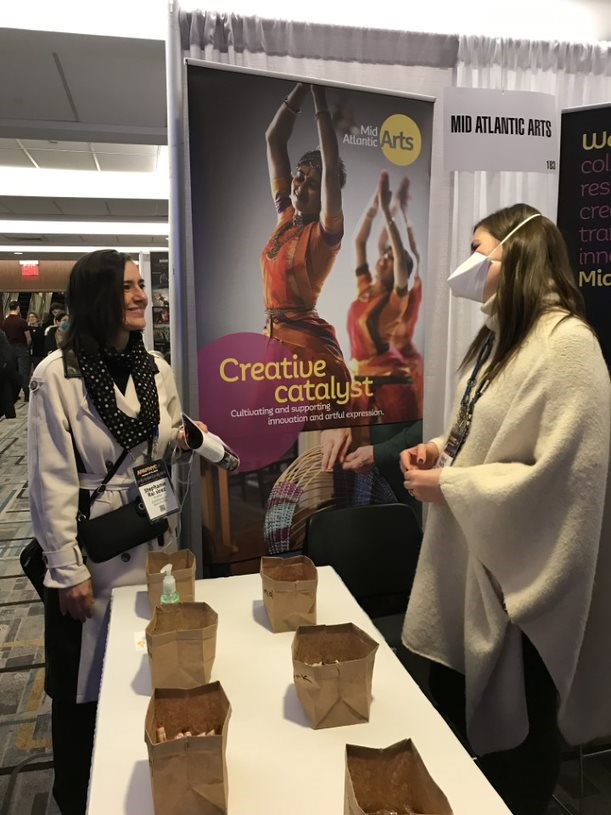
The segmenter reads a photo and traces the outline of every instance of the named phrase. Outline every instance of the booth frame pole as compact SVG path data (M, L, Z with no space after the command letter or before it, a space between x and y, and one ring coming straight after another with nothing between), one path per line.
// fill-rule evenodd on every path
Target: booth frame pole
M183 410L193 417L199 417L199 403L197 377L196 316L193 296L194 286L192 264L188 264L187 225L191 223L187 211L187 184L184 105L185 87L183 57L179 26L179 4L171 0L168 6L168 29L166 43L166 75L169 167L170 172L169 207L169 279L171 359ZM200 468L198 458L189 469L183 465L178 465L177 492L182 503L180 535L180 545L193 550L197 564L197 578L203 577L203 561Z

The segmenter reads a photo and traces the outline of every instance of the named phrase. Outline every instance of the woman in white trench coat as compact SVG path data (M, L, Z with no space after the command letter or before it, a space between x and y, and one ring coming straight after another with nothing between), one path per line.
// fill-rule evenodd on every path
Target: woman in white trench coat
M100 250L85 256L75 263L67 289L71 322L61 349L51 354L38 365L32 377L28 435L29 487L33 532L44 550L47 566L45 581L45 607L46 691L52 698L52 727L55 775L53 792L63 815L79 815L85 811L97 702L108 623L110 595L113 587L145 583L145 559L148 548L171 548L176 542L172 524L164 537L136 547L103 563L93 563L79 547L76 537L79 488L91 491L99 486L125 448L129 453L103 492L91 505L91 519L116 509L137 497L132 469L149 459L168 459L176 446L186 449L181 424L181 408L172 371L160 355L147 353L142 338L147 298L137 266L128 257L113 250Z

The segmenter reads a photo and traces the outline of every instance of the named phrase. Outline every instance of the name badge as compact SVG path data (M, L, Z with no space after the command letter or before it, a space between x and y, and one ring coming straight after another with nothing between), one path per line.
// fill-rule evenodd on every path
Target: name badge
M445 451L440 455L438 460L435 466L438 468L442 468L451 466L453 462L454 457L450 455Z
M136 483L142 501L150 521L152 522L179 511L180 507L164 461L158 460L150 463L133 468Z

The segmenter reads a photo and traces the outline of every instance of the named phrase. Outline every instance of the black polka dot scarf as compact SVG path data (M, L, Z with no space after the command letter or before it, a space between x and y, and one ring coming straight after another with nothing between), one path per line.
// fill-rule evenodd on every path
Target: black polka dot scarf
M77 356L88 396L92 401L102 420L117 441L126 449L131 449L153 437L159 425L160 418L158 394L154 377L156 368L153 360L145 349L141 332L135 331L130 333L130 339L123 353L111 348L104 348L94 353L77 350ZM140 404L140 411L137 417L130 417L117 406L113 380L106 362L111 359L116 359L130 370Z

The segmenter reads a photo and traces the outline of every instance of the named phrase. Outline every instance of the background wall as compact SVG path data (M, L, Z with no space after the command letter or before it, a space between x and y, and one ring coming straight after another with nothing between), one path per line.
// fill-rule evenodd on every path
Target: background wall
M219 12L229 11L237 14L331 24L457 34L480 34L509 37L528 37L532 39L582 41L611 40L611 4L606 0L465 0L459 3L454 0L431 0L424 2L355 3L351 0L310 0L306 3L288 5L280 0L224 0L212 6ZM46 0L31 0L7 5L2 11L2 26L10 27L156 39L165 39L167 0L106 0L100 16L100 6L78 0L59 0L51 4ZM207 7L202 0L181 0L180 7L186 10Z

